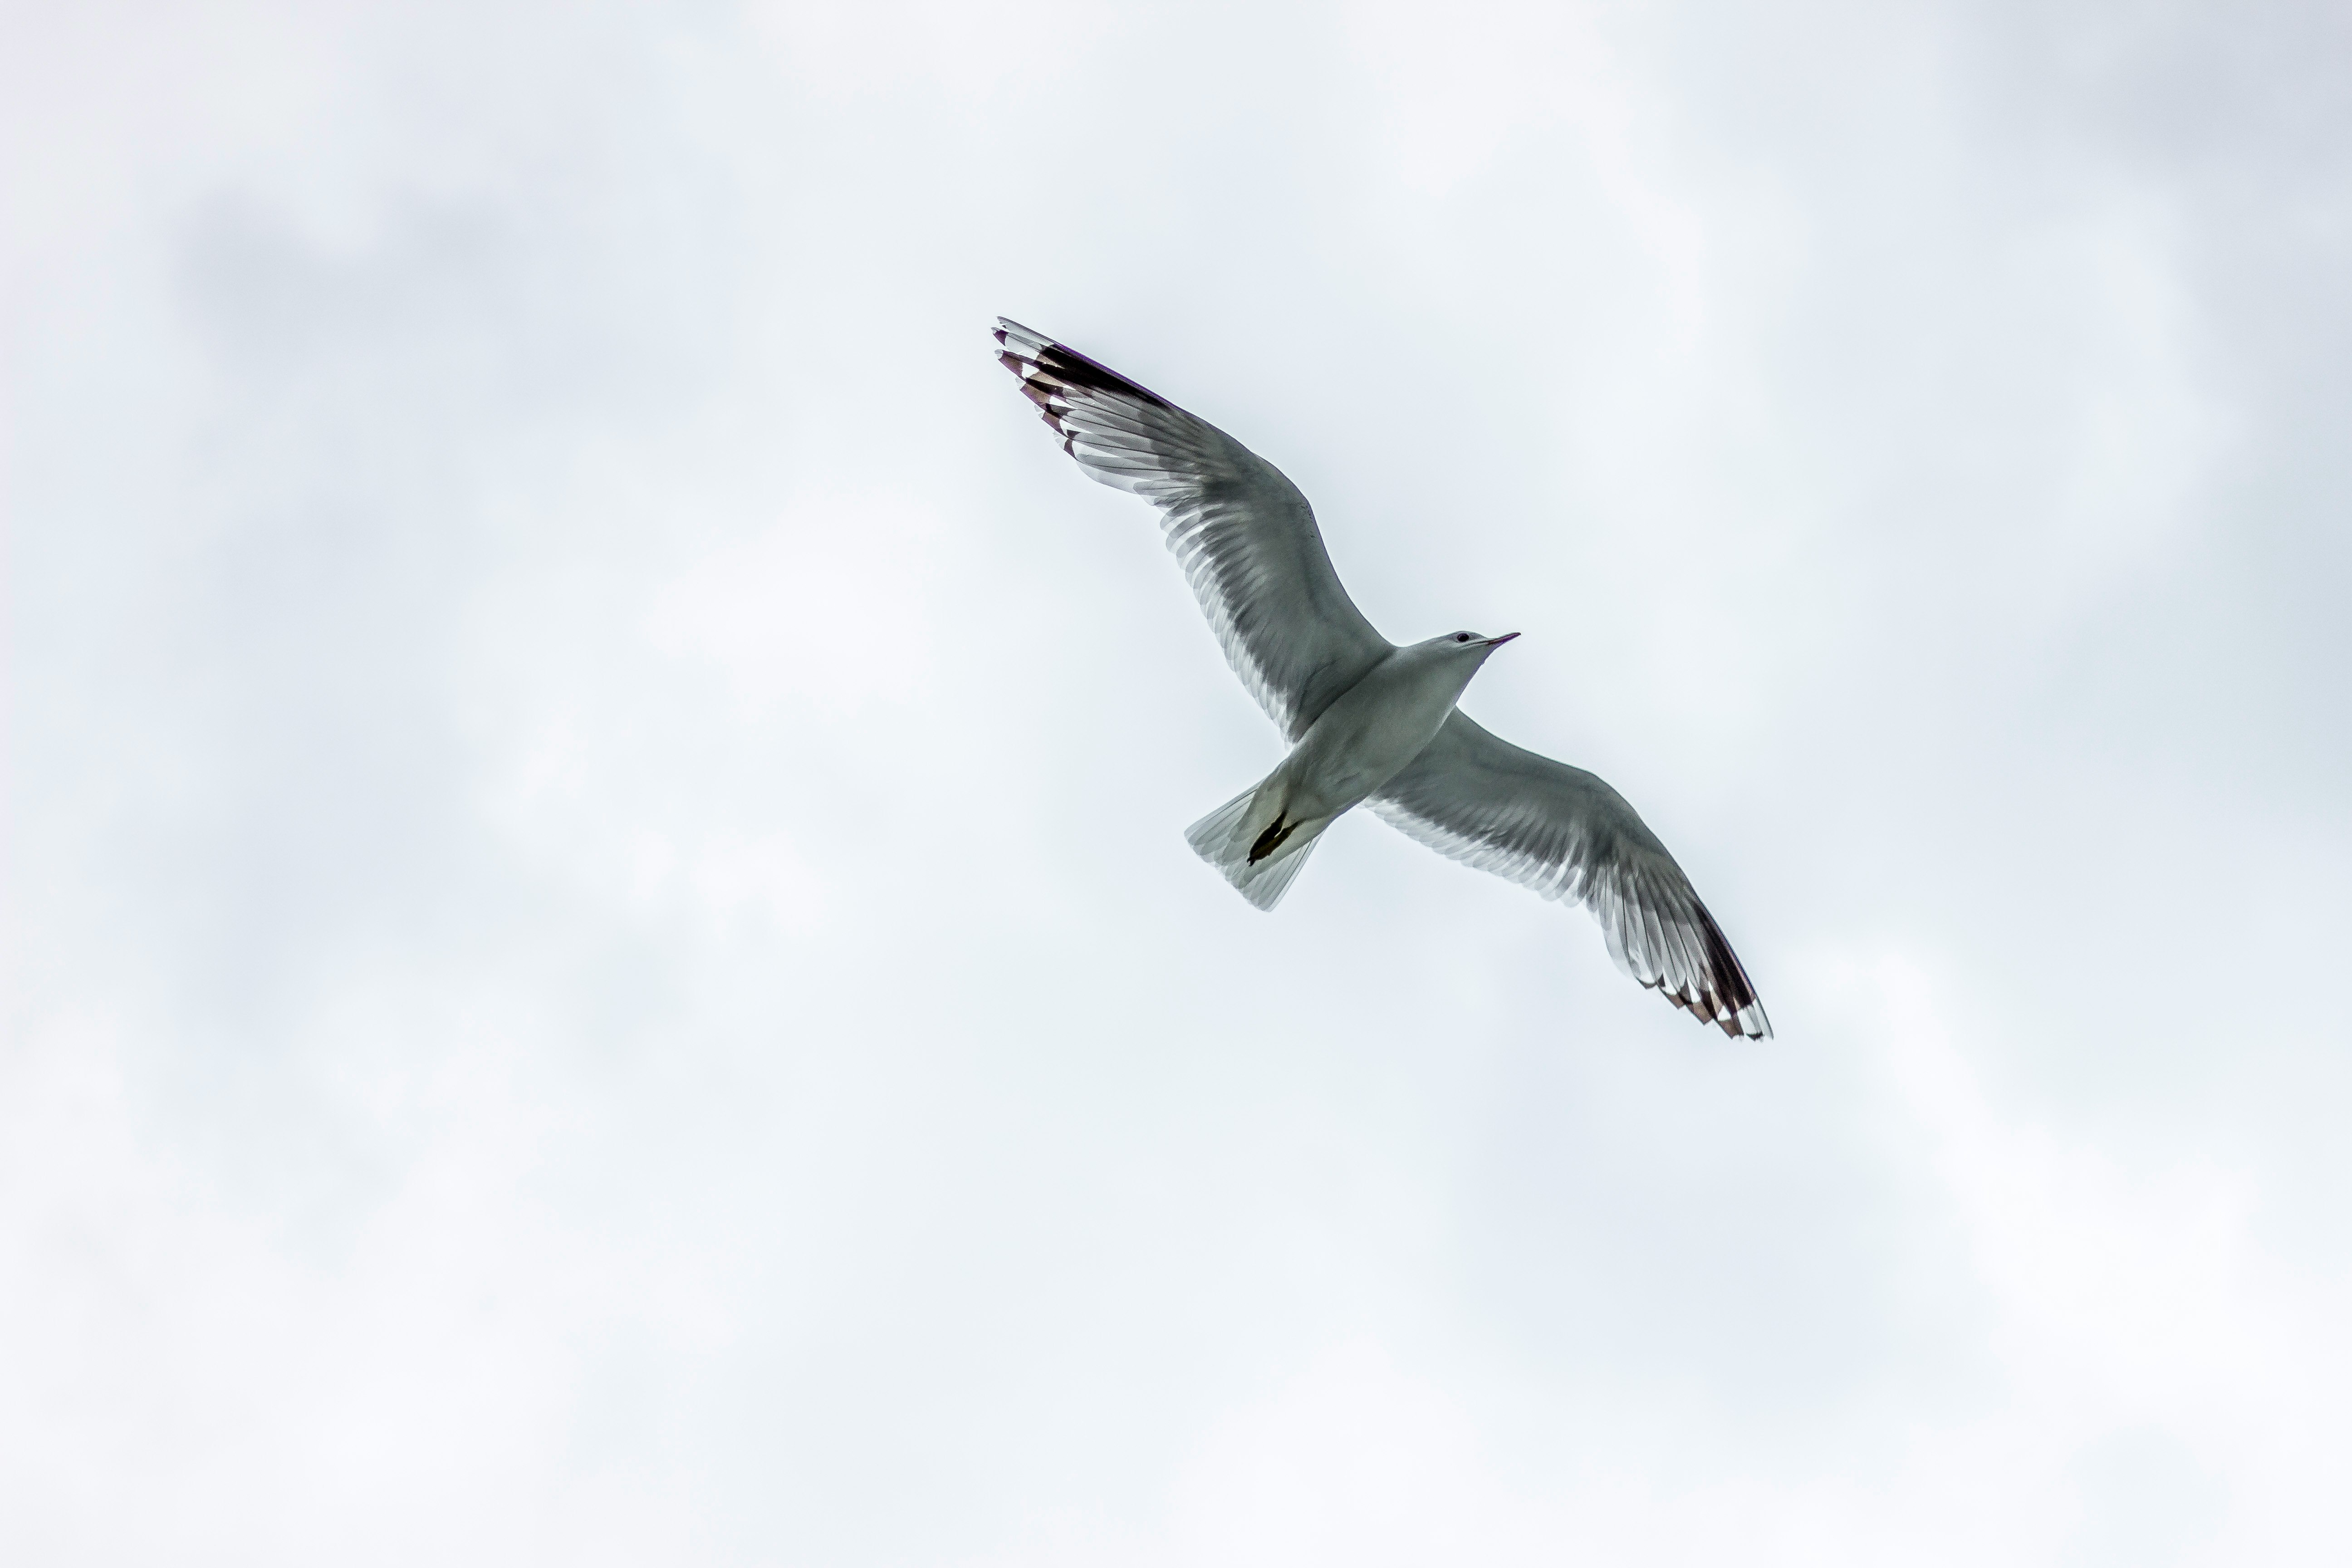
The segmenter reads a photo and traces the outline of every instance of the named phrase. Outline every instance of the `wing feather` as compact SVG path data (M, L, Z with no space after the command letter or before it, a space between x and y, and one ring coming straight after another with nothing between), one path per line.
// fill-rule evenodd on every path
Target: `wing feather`
M1723 933L1677 864L1622 796L1596 775L1506 743L1456 710L1426 749L1368 803L1392 826L1444 854L1520 883L1547 897L1582 902L1601 924L1612 961L1639 982L1732 1037L1770 1037L1771 1027L1752 984Z
M1100 482L1141 496L1160 510L1165 536L1237 676L1291 741L1298 740L1318 715L1391 649L1354 605L1337 577L1307 501L1281 472L1218 429L1086 356L1008 320L998 319L999 356L1083 471Z

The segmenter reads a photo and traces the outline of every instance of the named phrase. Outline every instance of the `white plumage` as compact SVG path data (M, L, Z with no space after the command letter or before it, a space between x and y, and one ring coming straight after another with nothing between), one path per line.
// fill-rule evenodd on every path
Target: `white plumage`
M1769 1037L1772 1030L1744 968L1681 869L1625 800L1597 776L1508 744L1473 721L1454 703L1485 658L1509 638L1454 633L1399 647L1373 629L1338 581L1307 500L1280 471L1213 426L1065 345L1000 317L999 354L1085 473L1157 506L1166 536L1235 671L1293 746L1279 768L1187 831L1192 846L1261 910L1275 907L1331 820L1360 804L1439 852L1591 910L1621 969L1728 1035Z

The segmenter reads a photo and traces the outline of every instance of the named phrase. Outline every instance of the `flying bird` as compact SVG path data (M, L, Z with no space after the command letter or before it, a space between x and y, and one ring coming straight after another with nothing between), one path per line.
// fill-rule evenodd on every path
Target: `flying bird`
M1456 631L1402 647L1388 642L1359 611L1337 577L1307 499L1279 470L1213 426L1074 349L1001 317L998 356L1087 476L1149 500L1234 669L1292 746L1273 773L1187 829L1189 844L1260 910L1275 908L1332 821L1360 804L1438 852L1591 910L1620 969L1730 1037L1769 1037L1772 1029L1748 974L1682 869L1620 794L1594 774L1524 750L1493 735L1459 710L1456 700L1492 652L1517 637Z

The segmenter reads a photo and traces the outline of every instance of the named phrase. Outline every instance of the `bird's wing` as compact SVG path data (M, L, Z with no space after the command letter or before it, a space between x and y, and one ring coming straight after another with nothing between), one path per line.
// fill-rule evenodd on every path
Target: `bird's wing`
M1086 356L1006 319L998 318L999 360L1014 374L1064 447L1090 478L1150 500L1161 512L1163 530L1235 672L1289 739L1297 741L1318 715L1392 648L1353 605L1333 569L1307 500L1280 471L1216 428Z
M1523 750L1497 738L1456 710L1427 748L1367 803L1393 826L1444 854L1523 884L1551 899L1571 898L1589 907L1603 928L1613 961L1634 978L1733 1037L1770 1037L1770 1026L1751 983L1722 932L1672 857L1619 794L1596 775Z

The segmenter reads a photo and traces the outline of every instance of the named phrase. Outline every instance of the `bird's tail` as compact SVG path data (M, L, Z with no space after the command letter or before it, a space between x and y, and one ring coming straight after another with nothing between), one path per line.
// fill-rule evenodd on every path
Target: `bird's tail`
M1296 822L1286 816L1287 792L1271 776L1193 824L1185 834L1190 846L1260 910L1273 910L1296 878L1331 817Z

